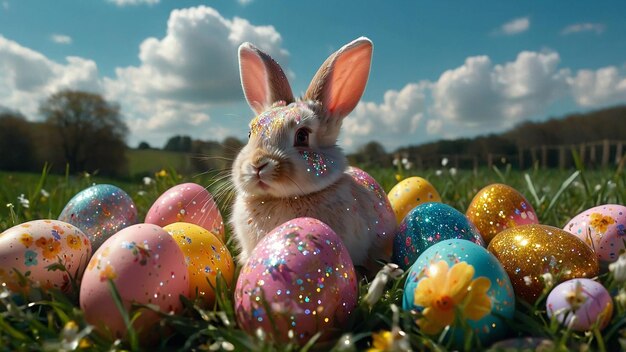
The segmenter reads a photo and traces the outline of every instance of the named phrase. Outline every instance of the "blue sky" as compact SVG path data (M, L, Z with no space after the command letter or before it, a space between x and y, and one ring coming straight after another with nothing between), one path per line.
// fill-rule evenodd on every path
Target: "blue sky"
M143 140L160 147L173 134L187 134L200 139L219 140L232 135L244 140L252 113L244 101L237 72L236 47L243 41L251 41L271 54L287 70L295 94L304 93L313 74L330 53L359 36L368 36L374 43L374 57L368 87L359 106L346 118L339 143L350 151L371 140L378 140L390 151L402 145L503 131L527 120L536 120L626 103L626 2L620 1L519 1L292 1L54 0L0 0L0 106L24 113L29 119L38 120L37 107L50 93L66 88L94 91L119 104L131 132L127 140L132 147Z

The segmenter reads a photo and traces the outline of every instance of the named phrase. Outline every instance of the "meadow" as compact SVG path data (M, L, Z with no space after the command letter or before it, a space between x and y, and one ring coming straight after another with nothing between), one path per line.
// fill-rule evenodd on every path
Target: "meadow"
M58 292L45 293L36 289L27 297L15 296L0 290L0 350L14 351L47 350L214 350L315 350L316 346L274 345L263 336L250 336L238 328L234 315L231 289L223 282L217 286L218 298L215 307L207 307L198 302L184 301L184 312L176 316L163 315L161 326L168 336L149 348L140 345L136 335L131 333L128 341L111 341L95 334L85 322L75 296L65 296ZM585 170L580 164L578 170L531 169L523 171L514 170L507 164L492 169L460 170L444 167L431 170L406 170L391 168L366 169L387 192L403 177L420 176L430 181L439 192L443 201L464 213L475 194L483 187L492 183L504 183L520 191L533 206L541 223L561 228L574 216L584 210L599 204L626 204L626 176L622 167L602 170ZM55 219L72 196L92 184L110 183L122 188L134 199L141 221L154 200L169 187L185 182L194 182L208 187L209 191L222 195L217 200L224 217L228 218L230 197L222 192L223 183L214 181L218 174L212 172L202 175L180 175L172 168L163 170L140 181L124 181L100 178L92 175L50 175L45 167L41 174L33 174L0 172L0 232L19 223L36 219ZM322 350L345 351L363 350L371 347L372 335L383 330L401 329L414 350L446 351L452 347L443 336L432 338L421 333L415 323L415 313L403 311L393 313L401 303L403 282L401 278L389 283L382 298L371 307L362 300L370 284L364 281L360 283L361 300L343 335L339 339L322 344ZM545 314L545 296L535 304L519 303L514 318L507 322L512 328L511 337L533 337L546 339L545 350L617 350L626 348L626 317L624 304L616 303L615 313L608 327L601 331L596 328L588 333L573 332L548 319ZM487 349L469 335L461 349L470 350ZM616 295L618 285L607 273L598 278ZM234 253L234 248L229 240L228 246Z

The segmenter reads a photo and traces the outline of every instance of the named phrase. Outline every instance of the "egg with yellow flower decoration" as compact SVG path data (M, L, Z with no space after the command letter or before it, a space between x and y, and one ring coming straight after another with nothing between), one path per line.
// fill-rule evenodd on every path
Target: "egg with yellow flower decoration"
M455 344L462 344L465 330L460 326L466 324L474 332L482 344L487 344L506 336L507 327L503 319L512 319L515 308L515 297L512 285L504 269L493 255L484 248L470 241L462 239L450 239L435 244L422 253L410 269L404 288L403 309L420 310L421 316L416 322L421 330L428 335L438 335L449 325L452 330L451 338Z
M615 204L605 204L588 209L573 217L563 229L575 235L587 243L595 252L600 261L606 263L616 261L621 251L625 248L626 230L626 206Z
M22 285L19 278L19 274L24 275L28 274L28 278L44 288L56 288L68 293L72 291L72 283L68 273L76 275L75 279L80 280L91 255L92 247L88 237L78 228L70 224L56 220L35 220L20 224L8 229L0 234L0 286L4 284L12 291L27 293L31 284ZM59 262L66 267L67 271L58 270L52 271L46 268Z

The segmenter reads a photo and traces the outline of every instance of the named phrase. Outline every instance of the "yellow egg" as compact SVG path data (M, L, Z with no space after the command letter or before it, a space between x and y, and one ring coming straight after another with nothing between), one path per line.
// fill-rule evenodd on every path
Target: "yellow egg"
M594 252L585 242L569 232L551 226L535 224L528 224L507 229L494 236L487 249L500 261L508 275L514 288L516 295L531 303L535 302L544 289L545 274L550 274L555 283L571 279L584 277L589 278L598 275L599 269L598 261Z
M202 298L208 305L213 305L215 298L216 279L219 272L224 278L226 283L230 285L233 279L234 271L234 263L231 254L225 245L219 240L217 236L202 227L191 223L177 222L163 227L176 241L179 246L182 250L184 255L189 274L190 294L190 298L194 299L198 297Z
M527 224L537 224L538 220L537 216L532 206L521 193L509 186L504 184L491 184L480 190L472 200L466 212L467 216L476 226L486 243L488 243L501 231L505 229Z
M407 213L420 204L428 202L441 202L441 197L435 188L428 181L423 178L415 176L403 180L394 186L388 193L388 197L397 220L398 224L403 220Z

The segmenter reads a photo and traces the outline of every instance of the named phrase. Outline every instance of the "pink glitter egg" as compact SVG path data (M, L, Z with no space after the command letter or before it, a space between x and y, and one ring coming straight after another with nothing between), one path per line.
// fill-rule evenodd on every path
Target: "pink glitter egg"
M377 217L373 222L376 233L380 236L388 236L394 232L397 224L395 214L387 195L383 189L373 177L366 172L356 167L351 166L347 169L346 173L353 177L355 181L365 188L374 193L378 201L372 205L376 211ZM384 242L388 245L384 250L387 257L390 257L393 249L393 238L390 240Z
M194 183L185 183L173 187L164 192L154 203L148 211L145 219L145 223L151 223L163 227L176 222L182 222L191 223L202 227L215 235L224 243L224 230L223 219L217 205L212 196L204 187Z
M595 252L599 260L606 263L616 261L621 250L625 248L624 239L626 239L626 206L614 204L607 204L594 207L584 211L573 218L570 221L563 229L575 235L587 243Z
M301 345L305 343L318 332L322 332L321 341L326 340L347 329L346 323L357 303L357 280L354 267L349 255L341 240L330 227L316 219L303 217L291 220L279 226L261 240L242 269L235 290L235 307L238 323L246 331L252 334L259 328L278 342L295 342Z
M160 227L150 224L138 224L126 228L112 236L97 250L87 266L80 289L80 306L84 313L87 321L106 335L111 334L113 338L125 338L126 328L122 317L112 297L109 283L110 279L118 291L125 309L129 311L132 303L156 305L163 312L178 312L183 308L179 296L189 296L189 278L184 256L175 239ZM160 317L152 311L141 309L141 316L133 322L133 327L143 336L148 336L152 327L159 321Z

